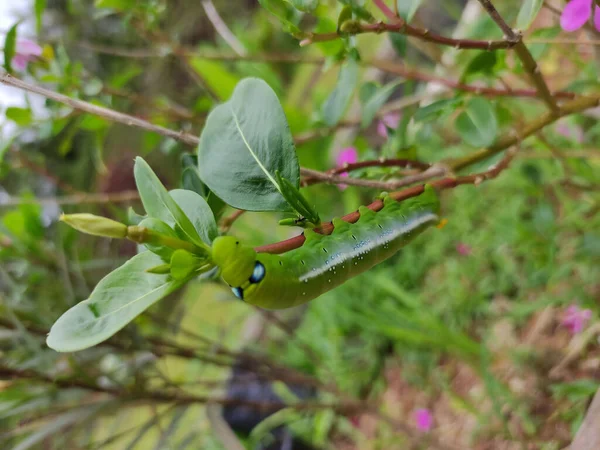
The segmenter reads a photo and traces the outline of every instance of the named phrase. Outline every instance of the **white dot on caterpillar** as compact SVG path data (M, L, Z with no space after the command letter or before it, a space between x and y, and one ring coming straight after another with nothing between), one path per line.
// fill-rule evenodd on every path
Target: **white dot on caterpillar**
M308 279L305 279L304 282L307 283L308 283Z
M305 296L306 294L306 292L302 292L304 293L301 295Z
M328 282L331 283L331 279L329 279Z

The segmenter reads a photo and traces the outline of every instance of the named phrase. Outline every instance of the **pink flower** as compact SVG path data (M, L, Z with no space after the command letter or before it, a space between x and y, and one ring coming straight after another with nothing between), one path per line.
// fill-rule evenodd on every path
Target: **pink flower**
M336 163L337 167L342 168L349 164L357 163L358 159L358 153L355 147L348 147L343 149L337 154L336 159ZM341 191L347 188L347 186L343 184L337 185ZM348 177L348 172L344 172L339 175L343 177Z
M421 408L414 412L414 417L417 427L420 431L427 432L432 428L433 422L433 417L430 410L425 408Z
M336 163L337 167L343 167L347 164L352 164L357 162L358 158L358 153L356 147L348 147L343 149L337 154L336 159Z
M592 7L595 0L572 0L564 7L560 20L561 28L566 31L571 32L580 28L588 21L592 14ZM600 7L595 4L594 11L594 25L597 30L600 31Z
M570 139L574 139L578 143L583 143L584 139L584 133L581 128L576 126L572 128L565 123L558 123L556 126L556 131L561 135L565 137Z
M572 334L577 334L581 332L585 327L590 319L592 315L592 311L588 309L581 310L577 305L570 305L566 310L564 314L562 319L561 324L570 330Z
M41 56L42 52L42 48L36 43L30 40L26 39L18 39L16 45L16 52L12 60L12 64L15 69L20 71L24 71L27 67L28 63L32 61Z
M400 121L401 117L400 113L389 113L384 116L378 123L377 128L377 132L381 137L386 138L388 137L388 128L395 129L397 128Z
M456 250L459 254L464 256L468 256L471 254L472 250L471 246L467 244L460 242L456 244Z

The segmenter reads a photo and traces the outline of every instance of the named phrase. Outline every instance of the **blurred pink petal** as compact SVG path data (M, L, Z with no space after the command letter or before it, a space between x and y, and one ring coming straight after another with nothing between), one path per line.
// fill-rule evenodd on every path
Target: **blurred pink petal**
M429 431L432 427L433 423L433 417L429 409L422 408L415 411L414 416L415 421L418 429L425 432Z
M600 32L600 6L596 5L595 4L594 13L594 25L596 29L596 30Z
M347 164L352 164L358 162L358 153L356 147L348 147L343 149L337 154L336 159L336 163L337 167L342 167Z
M581 143L584 141L584 133L581 127L575 126L572 127L563 122L556 125L556 131L563 136L570 139L574 139L576 142Z
M401 118L401 113L389 113L382 118L378 123L377 128L377 132L381 137L388 138L388 128L395 129L397 128Z
M566 309L562 319L561 324L570 330L572 334L577 334L581 332L585 327L591 318L592 314L591 310L587 309L581 310L577 305L571 305Z
M456 244L456 250L460 255L467 256L471 254L472 250L471 246L467 244L461 242Z
M28 63L34 60L42 54L42 48L36 43L28 39L18 39L15 50L15 54L12 60L12 64L16 70L23 71L26 69Z
M29 61L29 59L25 56L19 54L15 54L13 58L11 63L14 69L18 70L19 71L24 71L26 68Z
M594 0L572 0L564 7L560 20L560 24L562 29L569 32L574 31L582 27L587 22L591 15L592 11L592 4Z
M16 46L16 53L28 56L33 56L37 57L41 56L42 52L42 48L35 42L28 39L18 39Z

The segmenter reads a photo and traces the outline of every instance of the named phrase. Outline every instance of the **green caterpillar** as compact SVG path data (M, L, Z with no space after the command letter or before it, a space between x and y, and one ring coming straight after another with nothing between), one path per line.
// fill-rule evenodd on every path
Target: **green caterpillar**
M231 286L234 294L245 302L269 309L283 309L303 304L340 285L350 278L367 270L395 254L404 245L429 226L439 223L439 198L433 187L426 184L423 194L400 203L384 195L384 207L377 213L365 207L359 207L360 219L354 224L333 218L334 230L331 235L322 235L310 230L305 231L306 242L301 247L280 255L256 252L253 248L241 244L234 236L218 237L213 243L213 261L220 269L222 278Z

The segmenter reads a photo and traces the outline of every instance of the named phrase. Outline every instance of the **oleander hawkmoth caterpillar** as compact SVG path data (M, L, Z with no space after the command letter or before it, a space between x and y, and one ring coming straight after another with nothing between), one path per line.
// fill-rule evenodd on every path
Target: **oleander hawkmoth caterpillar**
M281 254L258 253L252 248L242 244L233 236L218 237L213 243L213 262L219 267L222 278L232 287L233 294L246 302L268 309L284 309L305 303L340 285L352 277L366 271L395 254L414 237L430 226L438 223L439 199L433 187L426 184L423 194L398 203L387 195L383 198L384 207L377 213L363 206L359 208L360 218L354 225L339 219L333 219L334 229L331 235L322 235L310 230L305 231L305 242L300 248Z

